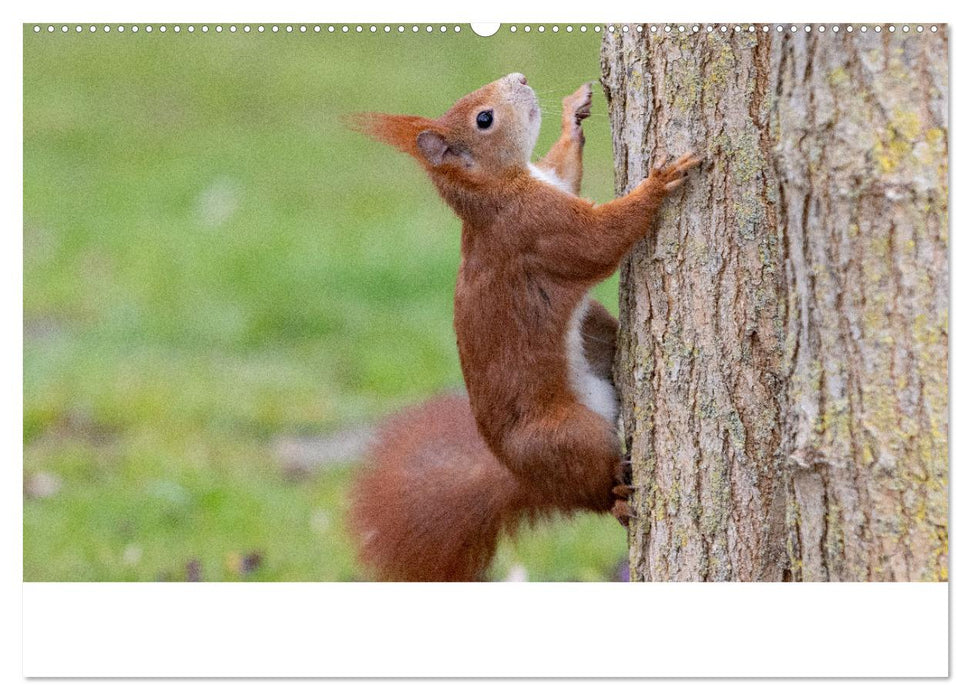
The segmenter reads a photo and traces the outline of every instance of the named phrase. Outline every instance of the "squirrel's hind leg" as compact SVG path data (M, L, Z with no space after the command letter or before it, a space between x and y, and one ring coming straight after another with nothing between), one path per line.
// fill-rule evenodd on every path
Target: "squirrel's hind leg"
M554 504L561 510L585 509L600 512L609 512L618 496L611 490L622 482L623 471L621 446L613 427L601 416L579 403L571 401L552 406L547 414L519 422L506 436L502 449L507 467L532 490L540 501Z
M598 376L613 384L613 365L616 349L616 341L618 322L603 305L595 300L591 300L581 328L585 356L590 369ZM634 516L630 504L630 497L634 491L631 485L632 478L629 454L621 460L621 468L617 484L611 491L615 499L610 512L626 529Z

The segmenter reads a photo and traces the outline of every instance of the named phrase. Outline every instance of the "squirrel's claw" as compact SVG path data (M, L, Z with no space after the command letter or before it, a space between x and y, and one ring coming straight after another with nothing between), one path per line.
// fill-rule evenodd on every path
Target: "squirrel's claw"
M658 176L663 176L665 170L668 163L670 159L668 155L661 155L651 169L651 175Z
M682 176L681 178L669 182L664 185L664 189L668 192L671 192L683 185L687 178Z

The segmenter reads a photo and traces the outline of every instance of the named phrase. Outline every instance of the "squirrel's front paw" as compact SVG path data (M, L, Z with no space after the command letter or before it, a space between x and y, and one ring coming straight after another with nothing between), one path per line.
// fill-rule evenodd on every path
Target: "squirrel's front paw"
M575 92L563 99L563 112L564 120L569 120L574 124L579 126L581 121L591 115L592 93L592 88L591 83L585 83L578 88Z
M688 171L702 161L689 152L681 157L671 164L667 164L667 158L662 159L660 163L652 171L649 179L654 182L666 192L671 192L683 184L686 179Z

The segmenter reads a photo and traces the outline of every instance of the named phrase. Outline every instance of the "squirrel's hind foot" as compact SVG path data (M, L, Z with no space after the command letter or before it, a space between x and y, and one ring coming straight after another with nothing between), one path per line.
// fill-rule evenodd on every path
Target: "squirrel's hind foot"
M625 528L629 528L630 521L637 518L630 505L630 497L634 492L634 488L626 484L620 484L612 488L612 494L617 497L611 509L611 513Z
M629 528L630 520L637 518L630 506L630 497L635 491L632 485L632 462L629 453L620 461L620 470L619 483L612 488L611 492L616 498L610 512L625 528Z

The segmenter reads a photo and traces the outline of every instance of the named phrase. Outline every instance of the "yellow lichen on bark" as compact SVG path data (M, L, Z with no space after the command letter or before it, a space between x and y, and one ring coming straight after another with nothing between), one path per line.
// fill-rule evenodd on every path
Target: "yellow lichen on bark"
M624 428L633 459L637 518L631 530L631 567L634 580L936 580L947 577L947 33L863 33L717 32L656 33L632 31L605 33L602 66L614 138L618 194L627 191L646 175L652 158L694 150L706 159L687 187L664 208L654 231L632 251L621 272L621 335L615 376L622 395Z

